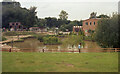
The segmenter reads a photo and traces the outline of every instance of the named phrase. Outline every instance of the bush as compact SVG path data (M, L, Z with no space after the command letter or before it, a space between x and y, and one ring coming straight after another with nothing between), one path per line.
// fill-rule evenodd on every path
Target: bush
M84 45L83 37L79 35L70 35L63 41L63 45L69 45L67 44L71 45L75 45L81 43L82 43L83 47Z
M6 38L2 36L2 41L8 40Z
M43 40L44 44L49 44L50 45L57 44L61 44L61 43L58 39L57 37L53 36L48 36L50 37L47 36L42 38L44 39Z
M119 17L120 19L120 16L119 16L116 14L111 17L112 18L106 19L104 18L98 21L98 25L96 30L95 39L101 46L106 47L119 48L120 46L120 44L119 37L120 39L119 34L119 30L118 26L119 28L118 19L120 20Z
M38 38L39 41L42 42L43 42L43 36L41 35L39 35Z

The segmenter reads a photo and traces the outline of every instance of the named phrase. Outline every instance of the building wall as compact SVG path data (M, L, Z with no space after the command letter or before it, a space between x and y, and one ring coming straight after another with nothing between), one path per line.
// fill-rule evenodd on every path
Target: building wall
M94 18L92 19L88 19L83 21L83 27L82 25L83 29L83 30L86 36L90 35L88 32L88 30L95 30L97 26L99 18L98 20L98 18ZM87 25L87 23L88 23L88 24ZM91 24L90 25L90 23L91 23Z
M78 30L82 29L82 26L73 26L73 32L77 32L76 31L75 29L79 29Z
M20 22L10 22L9 25L9 29L13 30L11 31L16 31L20 29L23 29L23 27Z

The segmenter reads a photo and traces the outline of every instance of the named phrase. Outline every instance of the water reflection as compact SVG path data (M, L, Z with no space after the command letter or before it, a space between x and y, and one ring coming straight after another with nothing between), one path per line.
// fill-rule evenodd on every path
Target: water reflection
M20 48L22 52L23 51L29 51L34 52L39 51L37 52L42 52L42 49L54 51L56 50L60 51L64 50L77 51L78 50L77 46L78 48L77 44L71 45L70 44L64 45L60 44L62 45L45 45L41 42L38 40L34 38L27 38L29 39L25 39L24 42L15 42L12 44L16 47ZM85 43L84 47L81 47L86 49L81 49L81 52L89 52L97 50L101 50L102 49L98 49L102 47L98 46L96 42L89 41L85 41ZM91 48L98 48L96 49L89 49ZM10 43L7 45L11 45L11 43ZM27 49L24 49L25 48Z

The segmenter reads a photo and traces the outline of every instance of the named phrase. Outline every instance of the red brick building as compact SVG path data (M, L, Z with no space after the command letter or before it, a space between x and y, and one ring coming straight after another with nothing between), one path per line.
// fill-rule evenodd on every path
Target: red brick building
M98 20L101 18L92 18L84 20L83 21L83 27L82 25L83 29L83 30L86 36L90 35L89 34L88 31L91 30L95 30L97 26L98 22Z
M10 21L9 26L10 31L22 31L23 29L23 27L20 22L11 22Z

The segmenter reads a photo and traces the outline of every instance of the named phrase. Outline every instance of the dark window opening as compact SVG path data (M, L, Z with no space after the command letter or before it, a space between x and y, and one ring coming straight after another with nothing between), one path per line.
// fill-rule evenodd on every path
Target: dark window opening
M88 22L86 22L86 25L88 25Z
M18 25L18 23L15 24Z
M91 26L91 21L90 24Z
M79 28L75 28L75 31L78 32L79 32Z
M95 21L94 24L95 26Z

